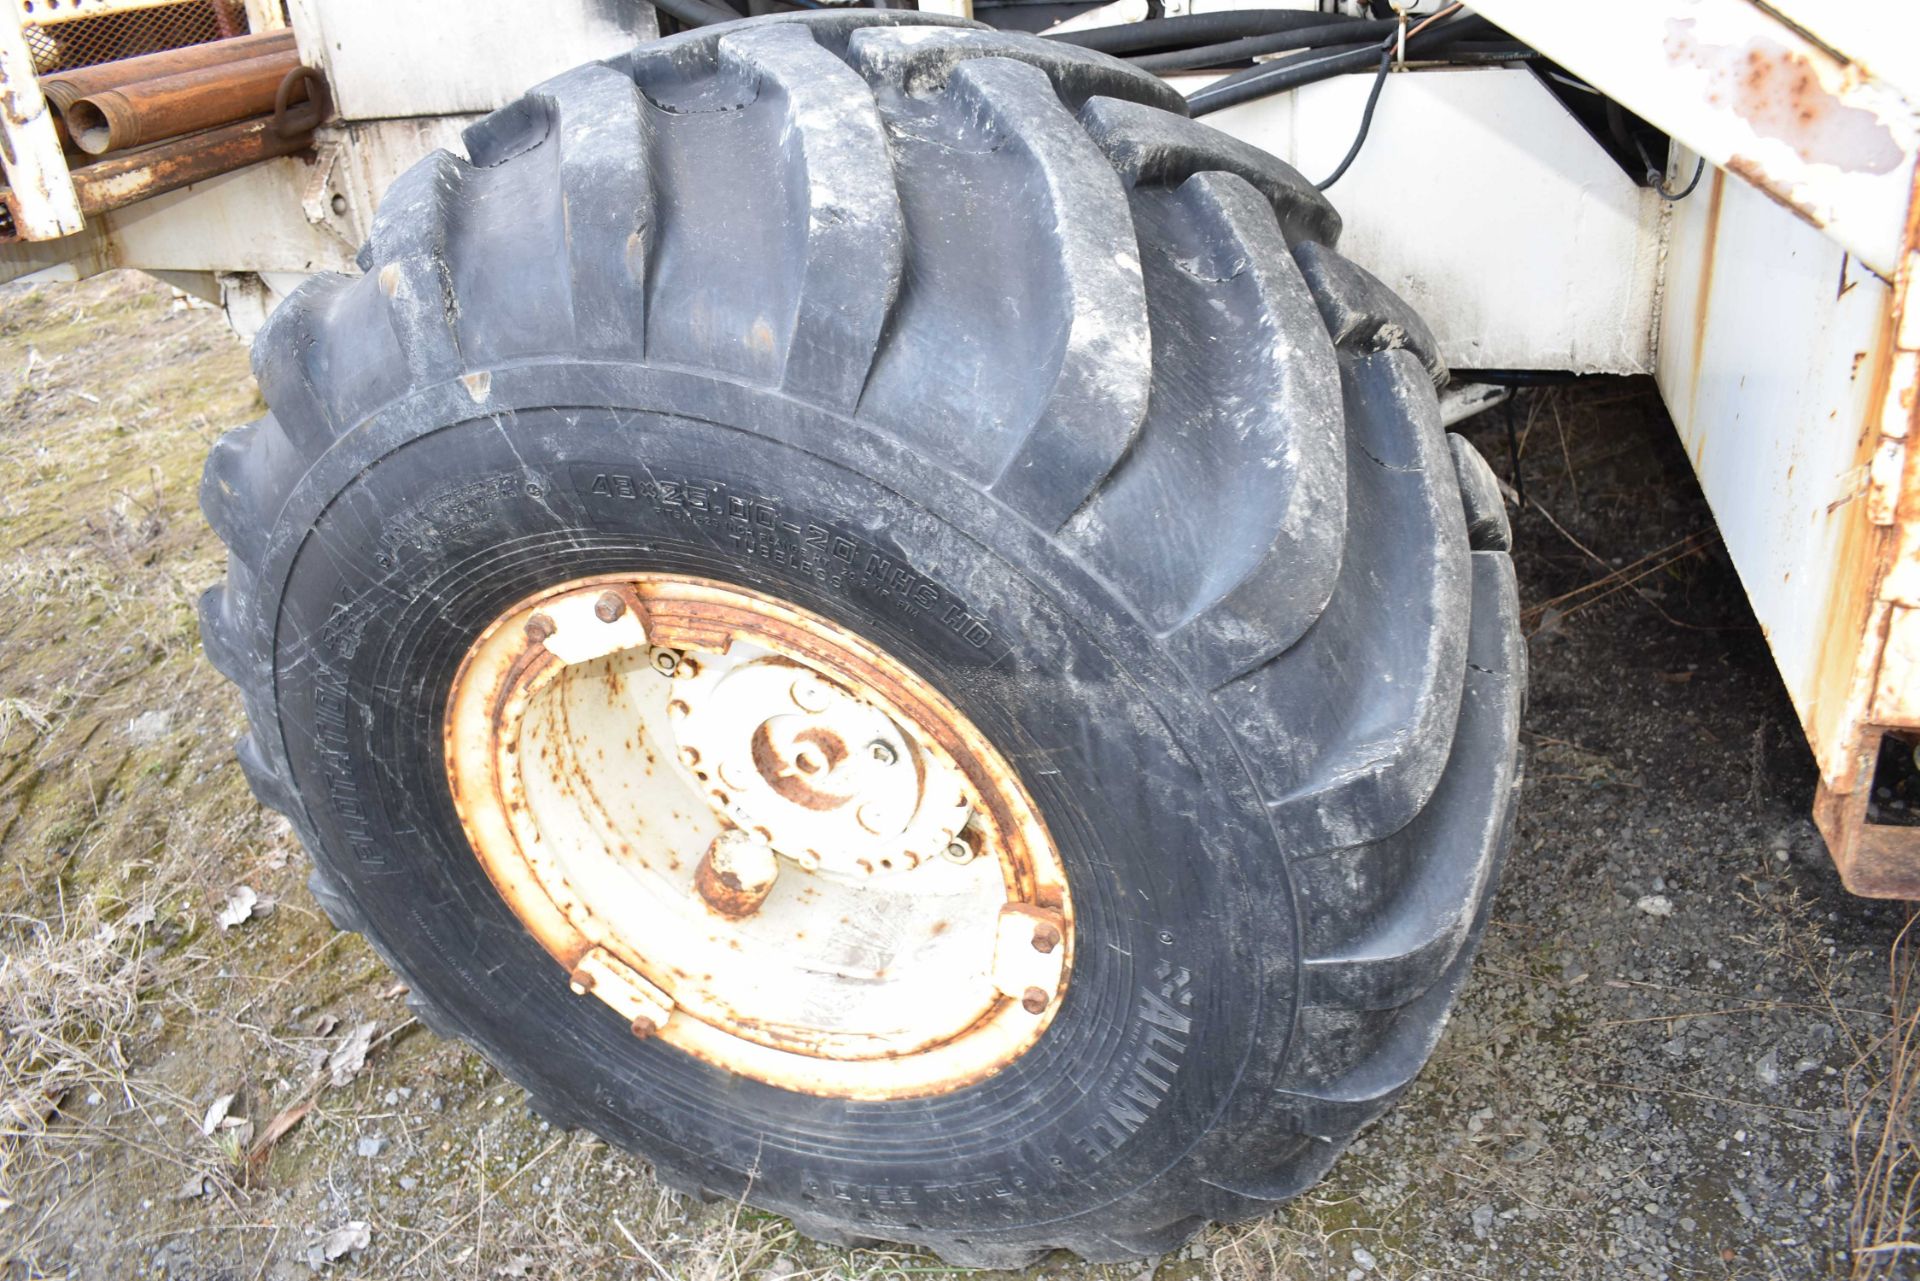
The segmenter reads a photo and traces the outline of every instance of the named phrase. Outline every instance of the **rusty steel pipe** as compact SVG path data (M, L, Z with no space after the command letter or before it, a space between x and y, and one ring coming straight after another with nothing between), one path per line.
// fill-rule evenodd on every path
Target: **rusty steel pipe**
M88 216L107 212L265 160L298 152L310 145L312 131L324 112L324 96L320 110L306 105L282 117L262 116L112 157L70 171L81 210ZM0 245L19 241L11 191L0 187Z
M82 151L96 155L172 138L271 111L282 82L301 65L295 50L233 62L107 89L74 101L65 114L71 138Z
M88 95L129 84L294 50L295 44L291 28L222 40L217 40L61 72L40 78L43 95L63 114L72 103Z

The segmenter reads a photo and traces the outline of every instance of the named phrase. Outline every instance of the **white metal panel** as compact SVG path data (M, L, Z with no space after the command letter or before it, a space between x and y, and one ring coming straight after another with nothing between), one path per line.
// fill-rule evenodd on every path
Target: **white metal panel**
M355 120L486 112L515 100L531 86L577 65L621 53L658 34L652 8L640 0L575 0L558 4L413 0L289 0L302 62L325 71L341 118Z
M1752 188L1714 170L1696 197L1677 207L1671 230L1657 375L1660 387L1826 778L1850 775L1853 732L1869 692L1853 675L1869 621L1872 527L1867 517L1869 469L1887 384L1889 288L1848 259L1845 250Z
M1769 192L1890 278L1898 258L1920 135L1920 111L1890 83L1873 77L1869 63L1848 63L1750 0L1476 0L1476 10L1720 166ZM1874 48L1914 37L1918 7L1909 0L1886 0L1862 7L1876 16ZM1845 7L1831 0L1819 12Z
M1330 192L1345 221L1341 249L1401 293L1432 325L1448 363L1463 368L1567 369L1583 372L1637 373L1650 371L1661 215L1659 198L1632 183L1531 73L1506 67L1395 73L1384 88L1368 141L1352 168ZM1205 122L1278 155L1315 181L1334 171L1352 141L1373 78L1354 74L1210 114ZM1175 86L1189 92L1212 77L1179 77Z

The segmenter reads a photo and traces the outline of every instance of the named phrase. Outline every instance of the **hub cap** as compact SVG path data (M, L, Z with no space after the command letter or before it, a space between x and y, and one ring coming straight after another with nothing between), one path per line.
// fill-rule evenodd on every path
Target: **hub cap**
M775 1085L822 1095L878 1099L939 1093L984 1078L1032 1046L1056 1014L1071 971L1074 931L1065 875L1036 809L1004 759L953 705L902 663L827 620L759 593L703 580L644 574L579 580L526 599L498 618L471 647L455 678L445 725L446 765L454 802L476 855L514 913L569 975L575 997L610 1005L641 1036L657 1036L709 1063Z

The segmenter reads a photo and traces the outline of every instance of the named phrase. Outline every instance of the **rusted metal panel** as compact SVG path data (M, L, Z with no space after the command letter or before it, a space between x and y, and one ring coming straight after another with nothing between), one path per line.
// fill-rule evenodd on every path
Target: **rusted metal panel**
M1910 189L1890 283L1861 268L1846 251L1743 184L1716 172L1704 198L1677 207L1670 236L1658 360L1658 380L1813 749L1821 780L1815 815L1846 882L1857 894L1903 896L1920 889L1920 831L1870 823L1867 802L1882 738L1888 729L1920 725L1920 452L1910 448L1920 396L1920 313L1912 291L1920 261L1920 184Z
M1587 0L1480 0L1475 9L1669 133L1713 164L1733 173L1830 235L1885 278L1894 275L1920 134L1920 111L1896 86L1873 75L1871 62L1859 62L1749 0L1618 0L1599 11ZM1898 42L1901 30L1914 31L1913 5L1874 5L1877 43Z
M0 219L0 231L12 231L29 240L47 240L79 232L84 220L68 173L52 113L38 85L33 61L22 32L19 14L11 0L0 0L0 163L13 196L7 217Z

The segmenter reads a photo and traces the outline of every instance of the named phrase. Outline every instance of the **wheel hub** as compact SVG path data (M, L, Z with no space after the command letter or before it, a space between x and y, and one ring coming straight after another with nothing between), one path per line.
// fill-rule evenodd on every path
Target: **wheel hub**
M502 614L471 647L453 683L445 728L446 766L454 802L475 853L509 906L569 975L573 993L613 1007L639 1035L657 1036L713 1064L775 1085L841 1097L905 1097L945 1091L985 1077L1029 1048L1055 1017L1072 967L1072 917L1064 870L1030 799L1004 759L959 710L901 662L825 619L756 592L702 580L645 574L580 580L528 598Z

